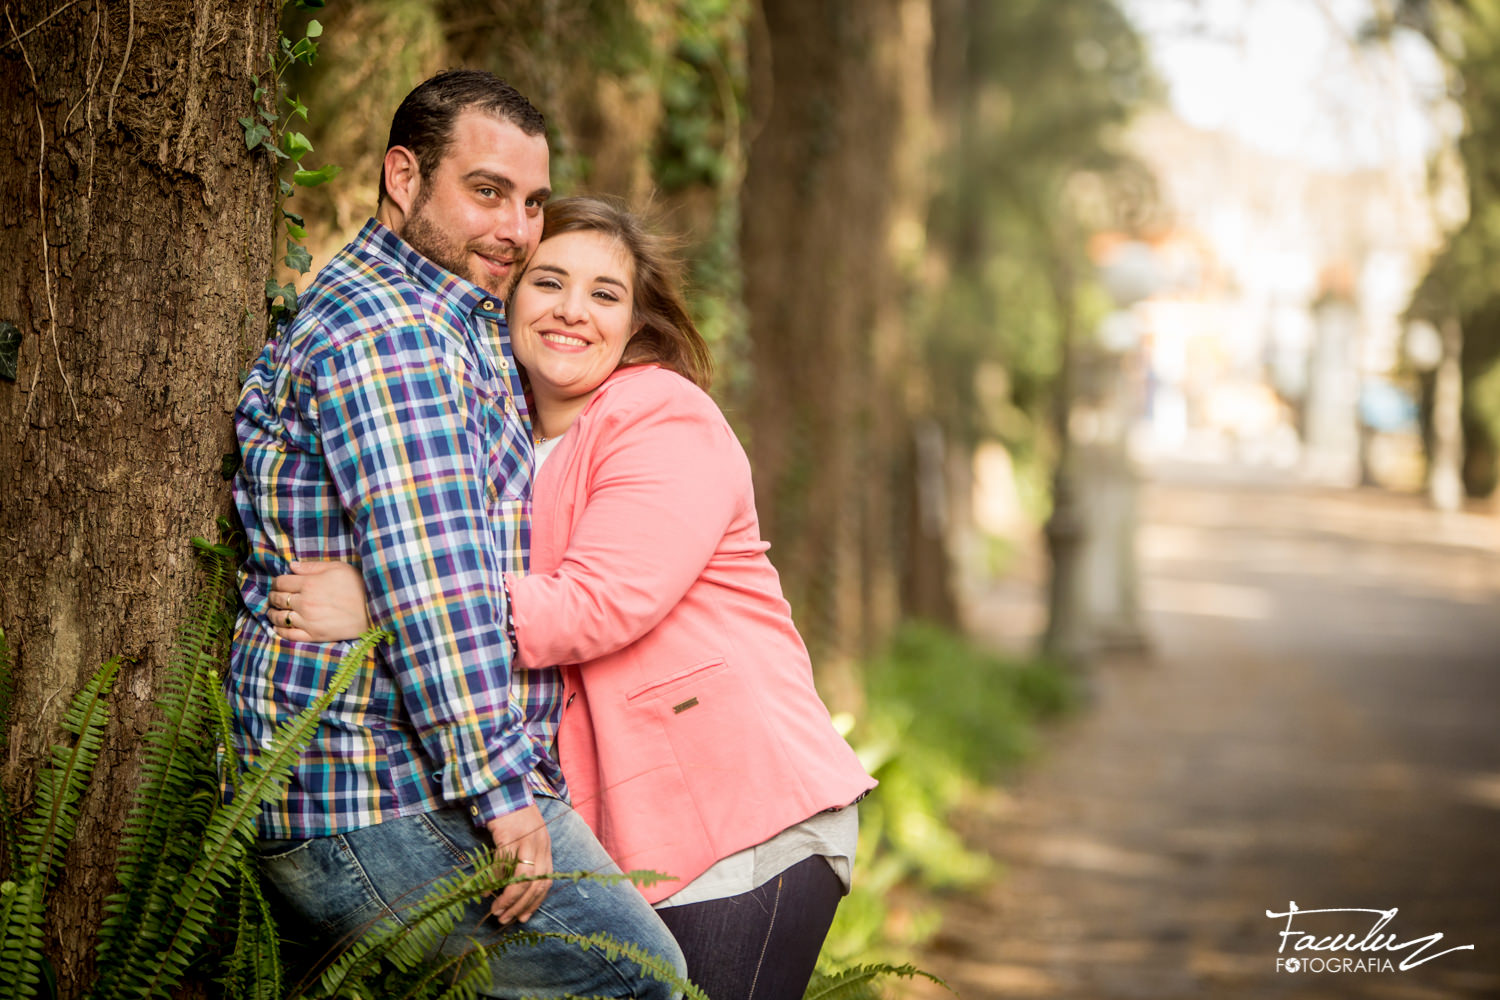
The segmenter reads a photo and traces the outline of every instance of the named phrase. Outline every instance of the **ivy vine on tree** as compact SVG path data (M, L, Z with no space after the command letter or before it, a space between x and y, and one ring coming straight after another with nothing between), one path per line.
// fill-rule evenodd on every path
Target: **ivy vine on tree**
M312 170L303 166L303 158L314 149L304 132L290 128L296 119L307 121L308 109L298 96L289 93L284 79L288 70L298 63L310 65L315 61L323 28L315 18L307 23L302 37L295 40L282 33L266 74L252 78L254 113L236 120L243 127L247 150L265 150L277 163L276 211L283 228L276 240L285 242L285 250L279 254L280 263L300 275L311 270L312 258L302 241L307 237L303 216L286 209L286 201L294 195L297 186L314 187L335 178L342 168L330 163ZM282 283L273 275L264 283L270 330L296 314L297 306L295 279ZM291 0L298 10L315 10L324 7L324 0Z

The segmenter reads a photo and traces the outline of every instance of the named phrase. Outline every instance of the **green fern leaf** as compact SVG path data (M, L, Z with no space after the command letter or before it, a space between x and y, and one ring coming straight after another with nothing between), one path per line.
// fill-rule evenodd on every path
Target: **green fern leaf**
M103 732L109 717L107 697L121 664L118 656L104 664L72 699L64 716L62 727L77 737L72 746L54 745L51 751L51 763L39 773L33 809L21 826L19 837L20 860L23 866L35 866L42 880L41 891L45 892L55 879L57 865L76 829L78 804L87 786L103 742Z
M160 687L159 717L145 736L140 779L121 837L116 872L121 891L111 909L120 925L134 925L163 900L166 884L175 885L183 869L172 865L176 846L194 844L202 830L187 823L191 819L202 820L201 812L186 817L181 810L182 803L212 775L206 749L214 744L203 708L219 700L217 665L223 661L230 624L226 609L234 571L231 562L210 548L199 547L205 579L192 600L172 648Z
M133 934L111 937L111 955L118 954L122 972L109 986L117 992L96 990L99 996L167 997L211 929L220 896L235 875L252 839L263 803L274 800L289 781L295 763L314 736L323 712L365 666L375 646L387 637L387 633L373 628L350 648L335 671L328 689L303 712L279 726L270 746L243 777L232 800L217 805L199 843L199 854L170 897L170 908ZM127 952L113 952L128 940L132 946ZM126 960L137 955L133 965Z
M882 963L861 965L833 973L815 972L804 994L803 1000L879 1000L882 994L875 984L882 979L892 977L908 979L920 976L952 991L945 981L932 974L908 964L896 966Z
M423 896L414 906L403 910L404 900L391 900L392 908L403 909L401 921L379 921L365 931L320 974L309 995L321 997L351 996L379 976L385 964L403 972L423 968L441 938L452 933L469 901L478 896L497 892L511 880L494 864L492 852L479 851L468 859L469 872L462 871L435 880L423 887Z
M7 881L0 885L0 980L16 991L11 995L21 998L35 997L41 977L42 944L45 909L45 881L39 868L33 865L20 875L19 881Z
M281 1000L283 993L281 958L275 923L268 904L260 890L258 874L250 857L242 857L238 877L238 901L234 945L223 982L226 996L244 1000Z

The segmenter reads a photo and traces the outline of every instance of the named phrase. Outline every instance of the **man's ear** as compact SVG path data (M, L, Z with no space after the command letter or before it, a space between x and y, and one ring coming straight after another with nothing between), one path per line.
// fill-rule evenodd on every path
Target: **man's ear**
M421 173L417 158L411 150L402 146L393 146L386 151L383 163L385 186L388 199L402 218L406 216L415 202L420 189Z

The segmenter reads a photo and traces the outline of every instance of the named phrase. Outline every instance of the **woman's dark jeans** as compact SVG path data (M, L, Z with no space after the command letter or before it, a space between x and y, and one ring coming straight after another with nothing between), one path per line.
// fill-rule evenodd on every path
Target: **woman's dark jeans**
M689 979L715 1000L801 1000L845 887L822 856L814 856L795 865L750 892L731 897L656 910L676 939L686 959Z

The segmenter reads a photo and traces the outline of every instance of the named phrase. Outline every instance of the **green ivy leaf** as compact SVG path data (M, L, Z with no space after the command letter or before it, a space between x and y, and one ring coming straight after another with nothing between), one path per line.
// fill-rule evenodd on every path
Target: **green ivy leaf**
M308 111L307 107L300 101L300 97L293 97L286 100L290 108L289 116L295 116L307 121Z
M273 279L266 279L265 288L265 295L268 302L274 302L278 299L295 299L295 287L292 283L282 284Z
M283 179L278 182L280 192L283 197L290 197L294 194L294 189L291 183Z
M275 123L279 117L274 111L262 110L260 113L261 117L269 124Z
M309 22L306 33L307 38L317 38L321 36L323 32L323 28L319 21L315 19Z
M284 210L282 212L285 219L295 225L301 227L306 225L305 220L302 215Z
M317 9L322 9L325 5L325 0L296 0L296 6L300 9L306 10Z
M308 152L313 150L312 144L302 132L287 132L283 139L283 149L289 159L296 163Z
M303 240L307 239L307 233L304 228L289 221L286 224L287 233L292 239Z
M318 186L331 180L339 174L342 168L331 163L316 170L297 170L293 176L294 183L307 187Z
M306 273L311 267L312 259L308 250L303 245L293 243L288 246L284 259L286 265L299 273Z
M245 128L245 140L247 149L254 149L270 138L271 134L264 124L248 117L243 117L236 120Z
M19 352L21 340L21 333L15 325L7 321L0 321L0 378L14 383L18 376Z

